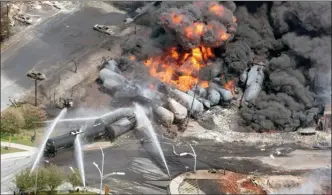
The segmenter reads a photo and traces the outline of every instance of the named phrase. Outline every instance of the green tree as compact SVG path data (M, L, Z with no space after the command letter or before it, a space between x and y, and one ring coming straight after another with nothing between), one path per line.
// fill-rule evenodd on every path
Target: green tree
M20 132L20 127L24 126L25 121L21 114L21 113L16 110L12 109L11 109L4 111L1 116L1 121L0 125L2 137L4 135L10 135L10 139L11 141L11 136Z
M74 172L71 172L69 173L67 181L71 184L72 184L74 191L76 187L82 184L82 180L80 176L80 173L78 169L74 169Z
M46 189L47 189L47 181L48 177L47 173L47 169L39 167L34 173L34 178L36 178L36 173L37 175L37 193Z
M55 189L61 185L63 183L64 179L64 175L63 170L58 167L55 165L51 165L47 167L46 176L46 183L50 190L51 194L53 194Z
M25 192L26 192L30 190L34 187L34 179L33 175L34 174L30 175L30 169L23 169L19 174L15 175L15 182L16 186L20 191Z
M29 104L25 104L23 107L23 114L25 121L25 129L30 129L34 128L34 122L39 122L43 121L47 119L47 115L45 111L39 108ZM38 123L37 124L38 126Z

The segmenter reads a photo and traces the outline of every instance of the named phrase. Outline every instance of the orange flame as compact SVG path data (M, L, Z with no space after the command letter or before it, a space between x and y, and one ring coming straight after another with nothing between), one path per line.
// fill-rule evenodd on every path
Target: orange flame
M234 16L232 16L232 20L235 24L237 22L237 18Z
M132 61L136 60L136 57L133 55L132 55L128 58Z
M182 21L184 17L182 14L179 14L171 13L172 20L173 24L180 24Z
M210 12L218 16L222 16L224 12L224 7L221 5L217 3L210 3L209 10Z
M199 22L195 22L192 26L189 26L185 28L185 33L186 37L190 39L194 37L194 36L198 36L201 37L204 33L205 24Z
M224 88L230 90L231 91L233 96L235 95L235 80L231 80L229 81L225 84Z
M209 86L208 81L202 81L200 84L201 87L203 88L207 88Z
M154 77L158 78L162 82L175 86L182 91L186 91L190 89L199 82L197 75L199 70L206 65L207 60L214 57L213 53L211 49L206 47L201 46L196 48L191 49L189 52L179 53L176 48L172 48L162 56L158 56L152 57L148 59L144 62L145 66L149 67L149 74ZM209 86L207 81L202 81L199 85L205 88Z

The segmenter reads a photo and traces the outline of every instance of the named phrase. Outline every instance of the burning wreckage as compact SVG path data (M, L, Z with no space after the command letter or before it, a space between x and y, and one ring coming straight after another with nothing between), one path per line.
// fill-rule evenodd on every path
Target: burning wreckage
M130 38L124 46L123 56L117 60L110 60L100 72L99 80L103 89L119 99L128 98L134 101L141 100L151 105L158 120L167 127L173 124L183 124L186 118L190 116L197 117L212 106L219 105L228 105L232 102L238 105L241 118L238 122L238 129L248 131L295 131L302 127L313 126L316 118L320 115L318 107L330 102L330 94L318 89L317 85L326 90L330 85L330 81L326 74L321 75L322 71L330 72L331 64L329 56L321 58L317 55L302 52L301 47L305 47L306 51L318 50L319 55L330 55L328 44L329 36L325 36L326 32L321 32L324 37L324 41L318 38L298 37L289 26L289 31L277 32L277 38L273 33L273 27L282 23L276 14L272 14L275 23L271 24L267 19L268 8L266 4L257 5L261 11L253 15L246 6L230 2L219 3L215 2L205 2L179 3L163 2L158 9L150 10L149 22L155 25L149 37L136 35ZM278 11L284 4L273 3L273 13ZM297 14L296 6L291 3L286 3L295 10L289 10ZM300 46L302 38L311 44ZM307 66L302 65L305 59ZM263 26L265 31L261 33Z
M253 15L246 6L230 2L184 2L180 3L162 2L159 7L148 11L149 23L153 25L153 30L149 36L132 35L123 47L123 56L118 59L107 61L100 71L98 82L102 85L101 89L110 94L115 99L136 101L150 106L159 122L167 127L176 124L180 127L184 127L189 116L197 118L214 105L227 105L231 102L237 104L240 118L237 125L238 130L252 131L295 131L300 128L314 125L315 119L320 118L319 106L329 104L331 100L330 93L325 91L330 85L330 81L324 72L330 72L331 66L329 47L331 38L328 34L329 29L324 26L317 28L310 26L311 32L321 33L321 37L298 36L288 23L276 13L285 9L294 14L301 12L301 6L297 6L297 2L271 3L272 9L268 11L268 6L264 3L257 5L259 11ZM105 127L104 134L116 137L123 133L119 130L112 130ZM304 26L299 27L306 30L308 17L297 18ZM323 3L316 3L313 7L324 7ZM270 11L273 24L267 18ZM311 43L306 45L301 44L304 42Z

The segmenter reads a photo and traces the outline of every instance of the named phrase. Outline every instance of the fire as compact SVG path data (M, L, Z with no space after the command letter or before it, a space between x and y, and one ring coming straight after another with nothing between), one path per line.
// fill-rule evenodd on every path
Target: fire
M203 35L205 31L204 28L205 30L205 24L199 22L195 22L192 26L189 26L185 28L185 34L187 38L191 39L195 36L199 36L199 37L203 36Z
M224 88L230 90L231 91L233 96L235 95L235 80L231 80L229 81L225 84Z
M128 58L132 61L136 60L136 57L133 55L132 55Z
M210 12L218 16L222 16L224 12L224 7L222 5L215 3L210 3L209 10Z
M208 81L202 81L200 84L201 87L203 88L207 88L209 86Z
M237 18L234 16L233 15L232 20L235 24L237 22Z
M180 24L183 20L184 16L182 14L178 14L172 13L171 15L173 24Z
M172 85L183 91L189 90L195 85L199 83L201 87L208 87L208 81L201 81L200 84L197 76L200 69L206 66L207 60L214 57L213 53L211 48L200 46L201 47L194 48L187 52L181 53L180 54L176 48L170 48L168 52L161 56L157 56L149 58L144 62L145 66L149 67L149 74L154 77L158 78L162 82Z
M221 31L220 34L220 39L223 41L225 41L229 39L231 35L223 31Z

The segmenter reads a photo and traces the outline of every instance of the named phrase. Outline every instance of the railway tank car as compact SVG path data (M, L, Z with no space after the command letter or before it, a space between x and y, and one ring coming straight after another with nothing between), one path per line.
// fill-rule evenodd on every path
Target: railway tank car
M44 152L44 156L48 157L52 157L56 156L57 153L63 150L72 148L73 147L76 136L77 135L73 135L73 131L69 132L69 133L52 138L49 138L47 141L46 146Z
M136 122L136 118L134 112L130 109L122 109L116 111L107 117L101 118L90 122L86 122L84 130L73 130L66 134L51 138L48 139L46 145L44 152L44 157L52 158L56 156L60 151L65 150L71 149L74 147L74 143L77 135L80 133L84 142L91 142L95 141L99 139L106 138L113 140L118 137L132 129L135 128Z
M51 138L47 140L44 152L44 156L47 157L54 157L58 154L57 153L63 150L67 150L73 148L76 137L78 134L82 134L83 139L89 142L103 137L106 136L105 125L100 119L98 119L91 124L93 125L88 125L85 129L84 131L78 130L74 130L69 132L69 133Z

